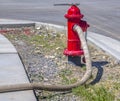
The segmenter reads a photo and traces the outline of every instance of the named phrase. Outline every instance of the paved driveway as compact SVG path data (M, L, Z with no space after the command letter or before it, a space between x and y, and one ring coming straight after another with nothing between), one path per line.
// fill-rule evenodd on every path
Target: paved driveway
M68 8L68 6L61 6L57 7L52 5L55 3L67 3L65 2L72 3L79 3L82 5L78 6L81 8L81 12L85 15L84 19L86 19L91 26L89 29L91 31L99 33L116 39L120 40L120 0L68 0L46 0L0 0L0 18L8 18L17 19L30 20L44 22L53 23L55 24L66 25L66 19L64 18L64 14L65 14Z

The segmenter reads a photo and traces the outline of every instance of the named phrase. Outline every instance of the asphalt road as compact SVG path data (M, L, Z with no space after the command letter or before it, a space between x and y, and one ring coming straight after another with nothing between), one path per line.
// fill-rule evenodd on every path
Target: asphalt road
M90 25L89 31L97 32L97 33L105 35L111 37L115 39L120 40L120 0L58 0L60 1L56 0L0 0L0 18L18 19L23 20L28 20L44 22L52 23L62 25L66 25L66 19L64 18L64 14L67 12L68 6L53 6L53 4L58 3L80 3L80 8L85 17L84 18Z

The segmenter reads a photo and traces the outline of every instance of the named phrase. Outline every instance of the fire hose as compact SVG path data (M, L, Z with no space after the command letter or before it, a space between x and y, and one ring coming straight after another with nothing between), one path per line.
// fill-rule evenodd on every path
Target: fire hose
M81 80L76 83L68 85L51 85L47 84L47 85L39 83L33 83L35 82L31 83L16 84L6 85L0 86L0 93L9 92L15 91L30 90L40 90L55 91L64 91L73 90L71 89L79 86L85 83L90 77L92 72L91 61L87 45L82 29L77 25L74 25L73 28L74 31L78 33L79 38L81 39L81 43L83 48L86 61L86 71L84 75Z

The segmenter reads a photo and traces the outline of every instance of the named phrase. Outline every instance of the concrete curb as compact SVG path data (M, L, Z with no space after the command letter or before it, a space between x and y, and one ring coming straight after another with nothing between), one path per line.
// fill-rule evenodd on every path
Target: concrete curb
M118 41L109 37L101 35L96 33L91 32L87 32L89 33L88 36L88 40L94 44L98 47L105 51L106 52L111 55L119 61L120 61L120 48L119 44L120 46L120 41Z
M46 26L47 28L60 30L66 30L66 26L62 26L54 24L46 23L39 22L35 22L35 27L36 29L40 29L41 26Z
M26 27L35 26L35 22L34 21L20 20L6 19L0 19L0 28L13 28L14 26L14 28L18 27L16 28L21 27Z

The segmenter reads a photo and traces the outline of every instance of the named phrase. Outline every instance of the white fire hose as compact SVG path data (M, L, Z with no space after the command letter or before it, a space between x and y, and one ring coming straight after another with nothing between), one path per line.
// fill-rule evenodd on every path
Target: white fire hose
M16 84L8 85L0 86L0 93L9 92L15 91L30 90L40 90L55 91L62 91L73 90L71 89L79 86L85 83L90 77L92 73L91 61L87 45L82 29L77 25L74 25L73 29L77 32L79 37L81 40L81 42L83 49L86 62L86 71L84 75L81 80L76 83L68 85L46 85L39 83L30 83Z

